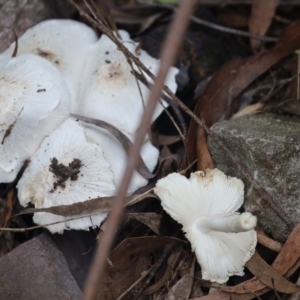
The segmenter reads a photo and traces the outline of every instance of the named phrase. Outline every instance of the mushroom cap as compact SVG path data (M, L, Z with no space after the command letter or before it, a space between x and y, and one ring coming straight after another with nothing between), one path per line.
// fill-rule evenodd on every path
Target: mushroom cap
M32 158L30 164L24 173L18 184L18 195L21 205L26 206L30 201L37 208L43 208L61 205L69 205L75 203L82 202L94 198L114 195L116 190L110 165L104 157L101 145L88 141L84 128L71 118L69 118L48 137L44 140L41 146ZM86 230L92 226L99 226L107 214L98 214L90 217L86 217L71 221L67 221L68 218L48 213L35 213L33 218L34 222L40 225L44 225L49 223L66 220L65 222L53 225L46 226L52 233L57 232L61 233L66 229L81 229ZM65 178L61 182L59 178ZM53 159L57 159L56 163Z
M18 40L18 55L26 53L30 53L38 55L50 61L63 75L65 79L72 96L72 99L76 99L79 85L86 62L88 58L87 54L90 46L98 40L98 38L94 30L83 23L71 20L56 20L55 19L41 22L27 30ZM14 50L15 44L14 42L2 55L11 56Z
M189 179L177 173L173 173L164 178L159 180L154 191L157 196L161 199L161 203L165 211L174 219L183 225L183 230L187 238L191 243L192 249L195 253L202 270L203 279L222 283L226 282L231 275L243 275L243 267L254 253L257 240L256 233L252 228L256 225L254 223L249 227L250 231L240 232L203 231L199 228L197 220L202 217L220 217L226 219L234 218L238 213L234 212L243 205L244 185L242 181L236 178L227 177L224 173L217 169L212 170L206 170L206 175L202 172L196 172L192 174Z
M21 167L25 159L30 158L41 144L42 140L61 124L70 114L71 99L70 94L62 77L59 71L55 68L47 61L37 56L29 54L25 54L14 58L1 58L0 61L0 182L10 182L14 179Z
M132 69L123 53L117 49L117 47L106 35L102 35L98 42L91 46L89 62L83 76L84 80L82 84L80 97L74 107L73 112L89 117L103 120L113 125L125 133L131 134L135 133L138 128L139 123L144 111L144 102L148 100L149 90L141 83L139 83L141 94L139 90L136 78L131 73ZM150 71L156 74L159 66L159 60L153 58L141 49L141 53L138 57ZM127 32L120 30L119 33L123 42L130 52L134 54L137 44L130 39ZM165 83L174 93L177 86L175 80L175 76L178 70L172 66ZM157 106L152 119L156 119L163 109L160 104ZM138 70L136 66L133 67ZM143 99L141 97L142 93Z
M126 167L127 167L127 161L128 157L123 147L119 141L111 134L107 131L98 127L91 125L83 125L85 129L85 133L88 140L100 145L102 146L104 156L109 163L112 171L114 175L114 182L116 187L119 187ZM151 144L147 136L144 143L142 146L140 154L145 164L150 172L152 172L157 164L159 153L158 149ZM147 184L148 180L143 177L135 171L131 180L130 185L128 189L128 194L131 194L139 188ZM126 135L133 143L134 135Z

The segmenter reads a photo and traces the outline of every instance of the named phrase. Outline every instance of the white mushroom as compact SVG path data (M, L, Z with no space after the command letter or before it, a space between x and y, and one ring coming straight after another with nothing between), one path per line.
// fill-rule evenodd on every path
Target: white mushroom
M194 172L189 179L177 173L173 173L158 181L154 192L161 200L162 205L165 211L174 219L183 225L183 230L187 238L191 243L192 249L195 253L198 261L201 266L203 279L214 281L220 283L225 283L231 275L243 275L243 267L254 253L257 240L256 233L253 228L256 226L256 217L249 213L241 214L234 212L240 208L243 203L244 189L244 185L242 181L236 178L228 177L218 169L206 170L206 175L202 172Z
M27 30L18 40L18 54L30 53L38 55L50 61L63 74L73 99L77 98L79 84L82 77L84 67L88 58L87 54L90 46L98 40L97 35L92 29L83 23L70 20L47 20L36 25ZM14 42L1 56L11 56L14 50L15 44Z
M37 208L42 208L63 205L67 205L98 197L111 196L115 194L116 188L110 165L104 157L101 146L88 140L85 134L85 129L74 120L69 118L48 137L43 142L41 146L33 157L31 163L24 173L18 184L18 195L20 203L25 206L30 202ZM70 221L66 221L68 218L48 213L36 213L33 219L35 223L42 225L65 220L63 223L52 225L47 227L52 233L57 232L61 233L66 229L81 229L86 230L91 226L98 226L106 216L106 213Z
M102 35L98 42L91 46L89 61L84 73L80 96L72 112L92 118L100 119L109 123L128 134L134 134L137 129L144 110L144 105L143 101L147 101L149 90L144 85L140 83L142 98L140 94L136 79L131 72L132 70L126 58L121 51L118 50L116 45L106 36ZM149 56L146 52L142 50L139 58L152 73L156 74L159 66L159 61ZM130 40L128 33L124 31L118 31L125 46L134 54L137 44ZM174 93L177 86L175 80L175 76L178 70L172 67L165 83ZM162 112L163 108L158 105L153 116L153 121Z
M70 115L71 96L59 71L55 68L47 61L37 56L29 54L25 54L14 58L4 58L0 59L0 183L12 181L16 175L25 160L31 157L41 143L43 139L47 136L63 122Z
M127 159L127 155L123 147L119 141L112 135L107 131L98 127L91 125L84 125L86 129L85 133L88 140L100 145L102 147L104 156L109 163L112 171L114 175L114 183L117 188L121 182L126 166ZM153 146L149 140L145 140L140 153L143 160L146 166L151 173L157 164L159 153L158 149ZM139 188L147 184L148 180L144 178L139 174L136 171L131 179L131 183L128 190L128 194L131 194ZM127 136L131 141L135 138L131 135Z
M29 165L18 184L19 198L20 203L25 207L30 201L37 208L42 208L76 203L85 201L92 198L110 196L115 194L121 180L126 163L127 156L120 142L107 131L91 126L84 125L69 118L47 138L43 142L41 146L33 156ZM81 229L86 230L92 226L99 226L107 214L105 213L70 221L64 217L47 213L36 213L33 218L35 223L42 225L65 220L65 222L53 225L45 226L52 232L62 232L66 229ZM148 142L142 152L148 159L147 167L153 169L157 161L159 151ZM138 188L147 184L147 180L135 171L128 193L129 195Z

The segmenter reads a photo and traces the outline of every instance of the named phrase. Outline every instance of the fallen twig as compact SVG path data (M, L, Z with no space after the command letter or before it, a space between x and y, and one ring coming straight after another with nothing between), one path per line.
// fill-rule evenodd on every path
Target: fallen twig
M217 24L208 21L191 15L189 19L193 22L218 31L227 33L239 36L241 36L266 42L277 42L279 38L273 37L263 36L250 33L249 32L236 29L227 27ZM175 12L177 11L177 8L174 6L166 4L153 4L153 5L165 8L167 8Z
M96 251L94 262L88 276L84 290L84 299L87 300L93 299L98 285L98 281L104 269L109 251L111 247L116 230L123 211L123 203L131 178L136 167L140 149L144 140L145 135L149 126L155 107L161 95L164 84L169 68L174 62L182 39L188 23L188 18L192 11L195 1L191 0L186 0L181 2L180 8L171 27L161 54L161 64L147 103L145 110L134 145L131 149L123 179L118 191L116 199L107 221L107 231L104 235ZM117 42L120 49L126 49L124 53L130 57L127 53L131 54L123 44L100 22L98 22L82 11L73 0L68 0L78 9L79 13L89 18L92 22L97 24L97 27L115 42Z

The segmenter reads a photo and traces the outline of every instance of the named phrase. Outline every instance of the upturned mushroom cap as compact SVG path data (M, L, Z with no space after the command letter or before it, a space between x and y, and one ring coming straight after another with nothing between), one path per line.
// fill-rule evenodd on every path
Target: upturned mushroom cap
M69 118L47 138L43 142L41 146L33 156L29 165L18 184L19 198L21 205L26 206L30 201L37 208L42 208L63 205L67 205L98 197L111 196L115 194L121 180L127 159L126 153L119 141L108 132L102 129L86 126ZM40 225L61 221L65 222L53 225L45 226L52 232L62 232L66 229L81 229L86 230L92 226L98 226L106 217L106 213L71 221L67 221L67 218L47 213L35 213L33 221ZM159 151L147 141L141 154L148 158L147 166L153 169L157 161ZM135 172L128 191L129 195L138 188L147 184L147 180Z
M218 169L206 170L206 175L202 172L194 172L189 179L177 173L173 173L158 181L154 192L161 199L161 203L165 211L174 219L183 225L183 230L191 243L192 249L195 253L198 261L201 266L203 279L222 283L226 282L231 275L243 275L243 267L254 253L257 240L256 233L253 228L256 226L256 217L249 213L240 214L235 212L243 203L244 189L244 185L242 181L236 178L228 177Z
M47 136L63 122L70 114L71 99L70 94L62 77L59 71L55 68L47 61L37 56L29 54L25 54L14 58L4 58L0 59L0 183L12 181L16 175L25 160L31 157L40 145L43 139Z
M69 118L48 137L43 142L41 146L32 158L29 166L24 173L18 184L18 195L20 203L24 206L31 202L37 208L42 208L63 205L67 205L98 197L111 196L115 194L116 189L112 172L111 167L103 155L103 151L101 146L87 140L84 128L75 121ZM36 213L33 218L34 222L40 225L61 221L65 222L46 227L53 233L57 232L60 233L67 229L81 229L86 230L92 226L98 226L106 216L106 213L82 218L76 220L68 221L66 217L55 215L48 213Z
M149 90L140 82L141 95L137 83L137 81L132 73L132 69L123 53L117 49L117 47L107 36L102 35L98 42L91 46L89 61L83 77L84 79L81 89L81 93L77 103L74 107L73 112L89 117L103 120L111 124L126 133L132 134L136 132L141 118L143 114L145 105L143 102L147 101ZM141 50L141 54L138 57L150 71L156 74L159 66L159 60L155 59L148 55L145 51ZM134 54L137 46L129 37L128 33L121 30L119 33L125 46ZM172 66L165 83L174 93L177 86L175 80L175 76L178 70ZM153 116L153 121L163 110L162 105L158 105Z
M77 97L79 85L82 78L82 74L88 58L87 52L88 52L90 45L96 42L98 38L94 30L83 23L71 20L46 20L28 29L18 40L18 55L26 53L31 53L42 57L48 60L63 74L73 99ZM11 56L14 50L15 44L14 42L2 55Z

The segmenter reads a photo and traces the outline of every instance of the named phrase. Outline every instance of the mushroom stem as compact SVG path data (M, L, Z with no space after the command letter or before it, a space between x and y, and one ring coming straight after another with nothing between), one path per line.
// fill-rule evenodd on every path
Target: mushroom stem
M255 227L257 222L257 218L250 213L246 212L240 215L224 216L206 217L202 217L198 218L196 227L201 231L204 232L216 231L223 232L242 232L250 230Z

